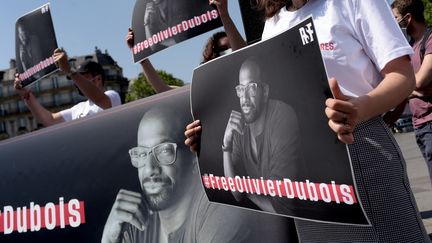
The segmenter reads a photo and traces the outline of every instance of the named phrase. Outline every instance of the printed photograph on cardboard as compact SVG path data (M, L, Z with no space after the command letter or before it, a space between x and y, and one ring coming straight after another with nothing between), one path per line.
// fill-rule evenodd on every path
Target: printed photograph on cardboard
M53 52L57 47L57 43L50 11L49 3L42 6L19 18L16 22L16 31L15 38L17 69L17 73L19 73L23 86L27 86L39 80L58 69L54 63Z
M216 28L222 26L218 11L214 8L210 6L208 0L178 0L174 1L168 0L136 0L133 12L132 21L132 27L134 31L134 45L132 49L134 62L139 62L145 58L157 52L181 42Z
M323 62L311 19L307 19L293 28L279 35L208 63L199 67L194 71L191 98L193 117L201 121L202 125L201 145L199 155L199 164L203 183L210 201L233 205L266 212L304 219L350 224L369 224L358 198L346 146L340 142L328 126L328 120L324 112L326 98L331 97Z
M191 120L189 97L189 87L183 87L107 110L92 116L53 126L0 142L0 175L2 179L0 186L3 195L0 199L0 239L1 243L16 242L134 242L138 243L173 242L243 242L247 243L274 242L280 243L297 242L294 225L286 218L223 205L211 204L206 197L200 179L196 156L184 144L184 128Z

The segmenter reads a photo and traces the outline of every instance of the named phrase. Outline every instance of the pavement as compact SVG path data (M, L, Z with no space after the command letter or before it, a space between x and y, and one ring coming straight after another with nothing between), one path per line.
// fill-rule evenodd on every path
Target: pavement
M410 183L413 192L424 224L427 231L432 240L432 186L428 172L427 166L423 157L417 145L415 140L415 136L413 132L408 133L398 133L394 134L397 141L405 158L407 166L407 170Z

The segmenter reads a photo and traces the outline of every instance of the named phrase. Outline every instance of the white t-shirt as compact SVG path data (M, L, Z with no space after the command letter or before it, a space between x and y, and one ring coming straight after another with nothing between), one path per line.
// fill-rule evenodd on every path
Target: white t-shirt
M398 26L387 2L383 0L309 0L302 8L293 12L287 11L284 6L276 15L266 21L261 39L267 39L288 29L308 17L312 16L328 76L336 78L344 94L354 96L364 95L376 87L382 79L380 72L388 62L401 56L413 54L411 46L407 42Z
M72 107L68 109L61 111L60 112L60 113L65 121L69 121L88 116L95 114L98 112L102 111L103 109L96 105L92 102L88 100L79 103ZM111 102L111 107L121 105L121 100L119 95L116 91L110 90L104 92L109 98Z

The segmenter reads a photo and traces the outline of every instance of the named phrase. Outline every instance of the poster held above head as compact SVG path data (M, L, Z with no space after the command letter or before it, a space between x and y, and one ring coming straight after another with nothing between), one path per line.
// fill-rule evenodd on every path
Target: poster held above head
M45 4L19 18L16 22L16 49L17 71L24 87L29 85L58 70L54 62L53 53L57 47L57 43L54 30L49 4Z
M265 17L263 12L258 10L255 1L239 1L240 9L244 28L246 37L247 43L250 44L260 41L264 26Z
M132 28L134 32L134 42L132 50L134 62L136 63L157 52L181 42L216 28L222 26L219 16L218 11L210 6L208 0L179 0L175 1L163 0L136 0L133 12L132 23Z
M289 30L265 41L257 43L226 56L214 60L194 70L191 92L191 102L193 117L201 121L202 127L199 157L199 164L203 183L210 201L278 214L296 218L345 224L370 225L358 196L346 145L339 142L328 126L328 120L325 114L325 100L332 95L328 86L327 76L312 19L308 18Z

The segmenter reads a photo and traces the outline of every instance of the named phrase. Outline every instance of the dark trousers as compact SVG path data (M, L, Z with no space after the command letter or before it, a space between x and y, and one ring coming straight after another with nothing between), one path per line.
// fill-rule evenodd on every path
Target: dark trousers
M430 121L423 124L418 128L415 128L416 141L426 161L426 163L428 167L430 177L432 183L432 121Z

